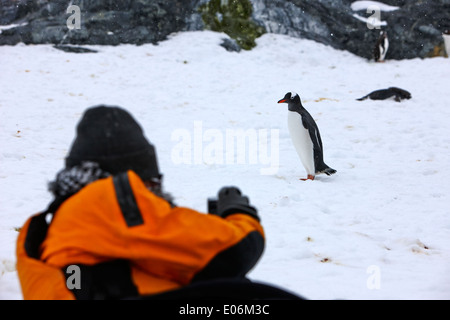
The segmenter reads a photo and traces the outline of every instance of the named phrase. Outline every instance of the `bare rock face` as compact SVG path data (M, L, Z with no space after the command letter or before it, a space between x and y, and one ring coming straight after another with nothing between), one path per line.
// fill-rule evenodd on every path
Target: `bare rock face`
M155 1L151 0L53 0L49 1L39 0L1 0L2 4L0 14L3 18L0 22L4 24L17 24L15 28L4 29L0 35L0 44L15 44L19 42L38 44L46 43L61 44L88 44L115 45L123 43L139 44L148 43L156 43L165 39L167 35L173 32L184 30L193 10L188 1L176 0ZM71 6L77 6L78 11L68 10ZM79 19L79 29L73 22Z
M348 51L371 60L373 48L381 30L386 31L389 39L389 48L386 59L404 59L445 55L443 32L450 29L450 0L382 0L374 6L369 8L363 6L363 2L351 0L151 0L0 0L0 45L13 45L20 42L31 44L51 43L56 44L98 44L105 45L157 43L164 40L170 33L191 30L214 30L226 33L231 37L224 42L224 47L228 50L238 51L242 49L250 50L255 44L255 39L265 32L281 34L310 39L340 49ZM79 13L68 10L71 5L79 7Z
M314 40L331 46L338 49L347 50L359 56L371 59L373 48L382 30L387 32L389 40L389 48L386 59L405 59L419 57L423 58L436 55L442 55L443 41L442 34L445 29L450 29L450 0L433 1L393 0L380 0L385 5L374 6L370 8L362 7L361 2L352 0L318 0L314 1L300 0L254 0L254 19L262 23L266 28L268 32L277 33ZM375 23L375 18L379 18L379 23Z

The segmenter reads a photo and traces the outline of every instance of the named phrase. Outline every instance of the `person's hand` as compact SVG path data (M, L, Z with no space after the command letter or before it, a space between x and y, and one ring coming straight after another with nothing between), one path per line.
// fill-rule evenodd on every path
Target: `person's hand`
M260 221L256 208L250 205L248 197L242 195L241 191L236 187L230 186L232 187L224 187L219 190L218 195L217 206L217 210L216 214L224 218L232 214L236 213L240 213L247 214Z

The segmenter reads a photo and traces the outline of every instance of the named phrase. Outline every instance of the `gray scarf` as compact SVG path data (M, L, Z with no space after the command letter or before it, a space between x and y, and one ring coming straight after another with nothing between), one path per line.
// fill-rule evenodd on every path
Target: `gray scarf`
M48 186L49 191L56 197L66 197L70 196L74 194L90 183L100 179L108 177L110 174L102 170L96 162L85 161L79 165L69 168L65 168L58 172L55 180L49 183Z
M58 172L55 180L50 182L48 185L48 190L61 202L77 192L89 184L97 180L110 176L110 173L103 171L96 162L86 161L79 165L69 168L65 168ZM175 207L173 196L169 193L163 191L160 183L153 186L150 190L156 195L168 201L171 206Z

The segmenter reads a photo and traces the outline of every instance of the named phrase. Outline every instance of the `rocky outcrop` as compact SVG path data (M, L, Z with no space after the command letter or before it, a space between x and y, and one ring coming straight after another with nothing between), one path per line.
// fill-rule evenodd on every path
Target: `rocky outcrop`
M380 5L380 24L368 24L368 18L372 17L377 12L371 11L367 14L367 8L361 9L356 5L352 6L355 1L345 0L338 1L332 0L318 0L314 1L298 0L254 0L254 19L262 23L266 28L268 32L286 34L291 36L311 39L331 46L338 49L347 50L359 56L371 59L374 45L379 36L381 30L387 31L390 42L386 59L403 59L419 57L425 57L440 54L443 47L442 31L450 27L450 22L448 14L450 10L450 1L446 0L434 1L424 1L400 0L382 1L383 3L398 8L389 12L385 7Z
M8 24L15 23L16 27L4 30L0 35L0 44L14 44L19 42L39 44L45 43L64 44L86 44L117 45L123 43L139 44L148 43L156 43L165 39L167 35L173 32L184 30L194 8L189 5L190 1L176 0L166 0L162 1L146 0L56 0L49 1L39 0L2 0L4 5L0 13L4 17L2 22ZM79 9L80 28L68 28L77 17L75 11L66 12L70 5L76 5ZM27 10L18 10L24 6Z
M181 31L211 29L227 33L231 38L224 41L224 48L238 52L240 48L249 49L254 45L254 39L265 32L282 34L314 40L331 46L338 49L347 50L361 57L372 58L372 51L381 29L387 31L390 43L386 59L403 59L419 57L426 57L445 54L442 32L450 27L448 16L450 9L450 0L384 0L378 11L368 11L360 2L349 0L151 0L0 0L0 25L11 25L7 27L0 27L0 45L20 43L87 44L116 45L123 43L139 44L148 43L156 43L165 39L171 33ZM68 19L75 13L66 11L71 4L80 7L80 28L69 28ZM376 15L381 19L378 24L369 24ZM389 8L384 5L394 6Z

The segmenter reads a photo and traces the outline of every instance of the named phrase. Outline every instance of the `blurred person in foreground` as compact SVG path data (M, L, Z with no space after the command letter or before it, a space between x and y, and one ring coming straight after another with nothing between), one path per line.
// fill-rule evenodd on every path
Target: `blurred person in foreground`
M118 299L138 297L151 297L161 293L174 292L183 287L216 279L245 279L246 274L253 268L261 256L265 245L264 233L257 211L237 187L224 187L218 193L216 211L208 214L175 205L171 196L162 189L162 175L159 170L155 148L146 138L140 126L129 112L120 107L100 105L86 110L77 126L77 133L65 162L65 166L48 186L54 198L47 209L30 217L21 229L17 241L17 270L24 299Z

